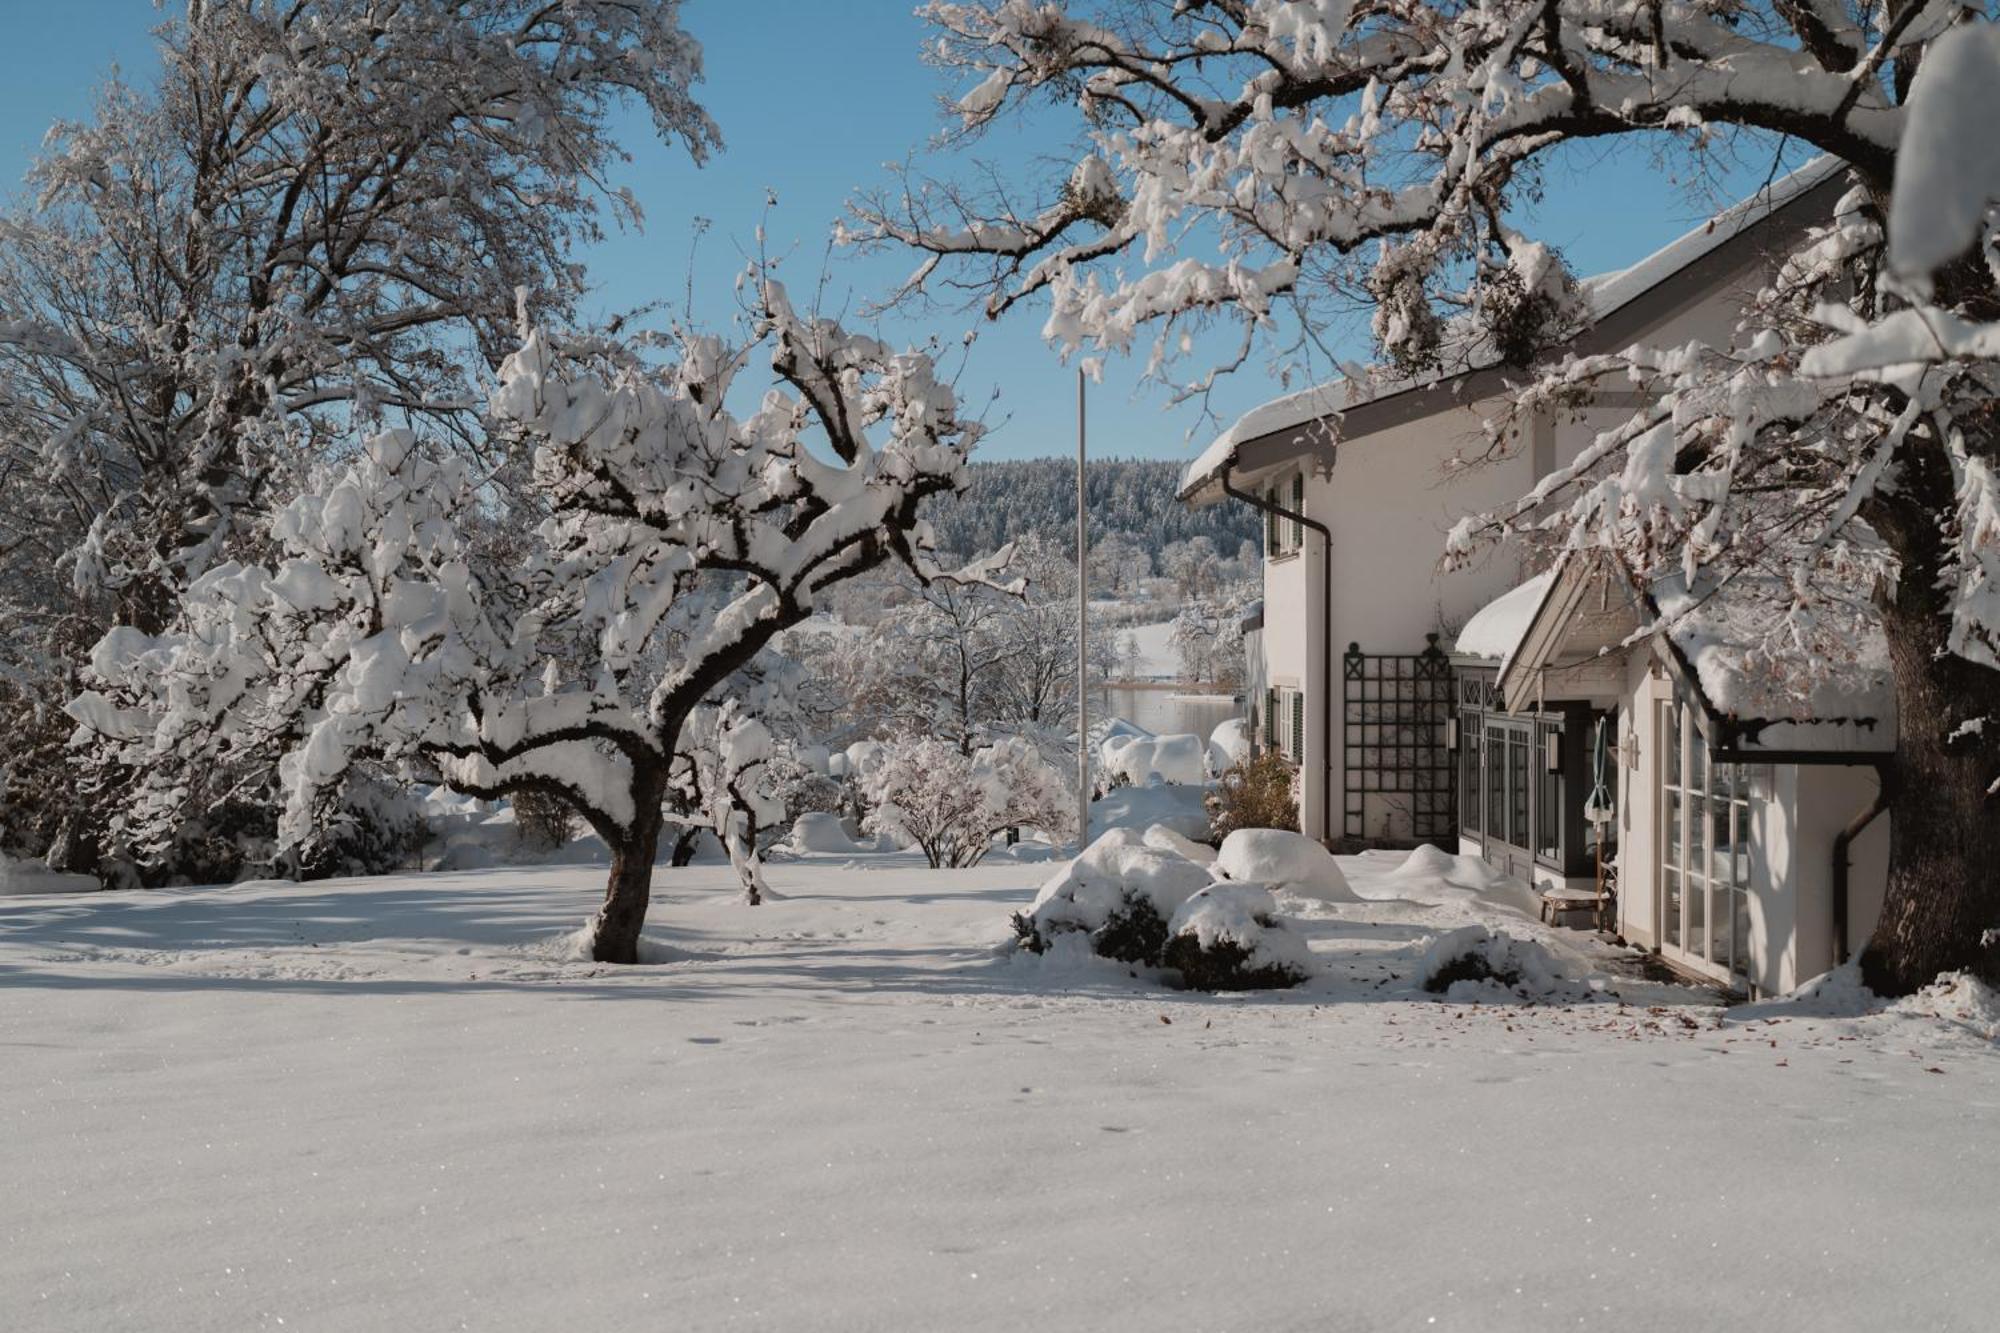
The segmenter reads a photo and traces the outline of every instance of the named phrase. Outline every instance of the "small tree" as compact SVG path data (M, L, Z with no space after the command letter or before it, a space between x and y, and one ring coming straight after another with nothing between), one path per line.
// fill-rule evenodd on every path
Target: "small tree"
M737 853L755 842L746 783L768 751L768 734L713 698L778 633L806 618L829 586L890 561L925 579L982 577L938 570L915 518L922 497L958 486L979 426L961 421L930 360L795 314L778 282L753 270L754 328L743 347L687 332L670 364L656 367L622 344L530 332L503 365L491 406L494 423L533 450L532 483L550 516L503 560L486 559L479 541L483 480L461 457L434 458L409 431L387 431L270 518L273 565L223 564L196 580L167 633L113 629L92 654L93 690L71 704L105 761L144 773L140 799L123 821L140 845L169 835L184 813L188 774L224 753L268 753L276 763L282 844L310 846L327 798L362 757L433 766L453 789L485 798L539 790L567 798L612 850L609 886L592 934L594 959L634 962L667 800L688 791ZM725 405L732 379L761 348L779 384L744 418ZM546 665L582 651L592 666L587 678L564 683Z
M1210 838L1218 844L1231 833L1243 829L1281 829L1295 832L1299 830L1298 810L1297 769L1281 752L1271 749L1244 757L1222 773L1215 788L1203 798L1210 820Z
M870 831L905 836L922 849L932 868L967 868L985 858L995 837L1013 828L1043 829L1059 841L1074 835L1074 797L1059 774L1024 741L1011 738L967 756L943 741L927 737L892 741L880 763L863 780L864 791L873 808L866 823Z

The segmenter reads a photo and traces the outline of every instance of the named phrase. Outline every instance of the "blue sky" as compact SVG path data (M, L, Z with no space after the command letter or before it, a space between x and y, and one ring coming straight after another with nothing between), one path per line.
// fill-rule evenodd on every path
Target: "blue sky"
M643 115L625 117L624 136L634 157L624 176L647 213L644 234L614 234L587 256L597 310L618 310L663 297L680 304L699 217L710 221L695 253L696 314L709 323L725 322L735 310L732 282L760 222L801 300L826 275L826 306L853 311L895 285L912 265L900 256L826 255L828 235L853 190L886 180L885 165L922 151L938 124L939 73L919 59L925 31L904 0L688 0L684 21L706 47L708 78L699 94L721 127L727 148L705 168L695 169L682 151L657 144ZM15 5L0 63L0 180L19 181L51 120L87 114L93 89L115 64L137 83L154 69L148 30L159 18L151 0L67 0L59 5ZM1704 205L1661 173L1642 150L1587 147L1551 173L1548 195L1534 213L1535 233L1559 246L1579 273L1623 267L1705 217ZM995 431L981 449L986 457L1029 457L1073 450L1073 376L1038 339L1040 313L1025 310L999 326L983 326L959 382L969 403L983 405ZM1168 410L1162 390L1139 386L1136 368L1113 361L1090 396L1092 455L1189 458L1217 428L1192 404ZM1273 376L1253 367L1225 382L1210 403L1222 423L1282 389ZM969 313L947 312L886 322L883 335L904 342L935 332L950 338L979 322ZM1062 153L1063 144L1028 132L1009 135L986 150L1016 170L1036 155ZM1741 171L1725 188L1747 191L1762 181L1761 169ZM1366 346L1349 340L1343 355L1365 355Z

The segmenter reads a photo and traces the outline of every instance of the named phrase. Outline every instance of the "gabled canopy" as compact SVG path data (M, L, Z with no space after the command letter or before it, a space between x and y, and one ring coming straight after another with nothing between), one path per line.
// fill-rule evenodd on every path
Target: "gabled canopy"
M1819 642L1782 653L1767 648L1767 628L1784 619L1790 598L1779 583L1746 575L1723 583L1698 581L1692 594L1678 575L1640 592L1616 558L1602 552L1570 552L1551 570L1505 594L1472 617L1458 643L1459 660L1500 665L1496 694L1503 707L1519 711L1540 700L1564 697L1562 676L1590 662L1647 647L1699 705L1698 726L1717 759L1807 762L1860 760L1885 756L1896 747L1896 707L1886 642L1878 623L1859 596L1847 602L1860 633L1830 632Z

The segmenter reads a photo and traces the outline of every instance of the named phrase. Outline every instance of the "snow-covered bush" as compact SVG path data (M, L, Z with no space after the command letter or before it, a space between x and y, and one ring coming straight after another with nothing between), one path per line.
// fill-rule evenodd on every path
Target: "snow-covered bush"
M1492 999L1508 993L1527 999L1557 998L1589 993L1568 968L1541 944L1475 924L1444 933L1432 942L1418 966L1424 990L1456 999Z
M1255 750L1249 720L1239 717L1225 720L1212 730L1208 743L1208 761L1211 774L1218 777L1236 764L1252 756Z
M184 819L185 777L223 754L267 754L281 781L280 845L306 849L325 834L327 809L359 763L425 768L459 792L489 798L552 790L572 802L612 852L605 903L593 927L599 961L635 961L667 805L717 830L756 895L755 829L773 818L759 786L772 738L727 691L775 636L809 617L825 589L889 561L930 579L985 579L988 570L940 570L917 515L922 498L957 486L979 426L961 421L930 359L798 314L774 279L752 272L755 317L747 346L685 331L675 359L599 338L564 342L532 328L501 366L491 404L492 429L532 461L531 483L548 515L533 531L496 537L485 516L486 479L458 456L439 457L408 429L387 431L269 515L270 563L221 563L196 580L164 633L115 628L93 650L91 685L70 707L100 760L144 775L126 822L136 832L171 830ZM762 347L777 384L746 417L731 411L731 383ZM551 664L581 661L589 668L566 676Z
M1106 832L1045 883L1028 911L1014 915L1013 926L1023 947L1038 954L1065 935L1083 935L1098 955L1130 963L1156 966L1169 937L1169 925L1184 902L1211 882L1209 870L1168 848L1147 845L1143 834L1130 828Z
M1161 965L1178 970L1186 988L1211 992L1286 988L1297 985L1312 973L1312 959L1305 941L1278 919L1275 897L1269 888L1255 883L1217 882L1188 897L1167 925L1168 938L1160 956Z
M1270 750L1238 760L1223 771L1216 785L1208 794L1205 802L1210 824L1209 839L1218 843L1240 829L1277 829L1297 831L1299 825L1294 766L1277 750Z
M1205 748L1199 736L1187 733L1155 735L1132 728L1128 731L1105 736L1099 747L1101 760L1108 773L1134 786L1163 784L1200 786L1206 779Z
M1320 844L1296 832L1272 829L1242 829L1228 835L1222 842L1215 862L1218 873L1233 881L1269 885L1272 889L1326 902L1359 902L1349 887L1336 857Z
M933 868L963 868L977 864L989 851L995 838L1010 830L1044 830L1058 843L1074 835L1073 796L1062 776L1024 741L1007 737L969 756L945 741L926 737L890 741L860 783L871 808L863 827L919 846Z

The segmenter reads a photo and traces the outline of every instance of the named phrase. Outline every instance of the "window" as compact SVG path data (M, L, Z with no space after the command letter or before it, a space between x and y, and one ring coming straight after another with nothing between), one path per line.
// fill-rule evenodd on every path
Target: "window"
M1305 503L1305 487L1303 473L1294 474L1291 483L1291 508L1294 513L1303 514ZM1292 523L1292 545L1294 550L1303 548L1305 531L1302 519L1294 519Z
M1482 828L1482 739L1484 731L1483 719L1476 713L1461 713L1459 718L1460 736L1461 790L1460 808L1462 830L1475 834Z
M1295 763L1302 763L1304 752L1304 698L1302 692L1294 691L1292 695L1291 742L1290 756Z
M1556 869L1564 868L1562 831L1564 795L1563 775L1559 767L1553 769L1547 761L1552 745L1560 755L1563 730L1560 724L1545 721L1538 724L1532 760L1536 768L1537 798L1536 802L1534 850L1538 859Z
M1281 538L1278 515L1272 510L1266 510L1264 534L1266 558L1273 558L1282 553ZM1275 504L1278 498L1275 488L1267 491L1264 497L1267 503Z
M1656 726L1660 749L1661 796L1659 861L1662 948L1717 975L1747 977L1750 970L1750 847L1753 814L1750 785L1743 765L1709 762L1706 744L1684 699L1661 702Z
M1279 692L1274 688L1266 688L1263 715L1263 743L1266 750L1277 748L1279 741L1279 726L1277 715Z

